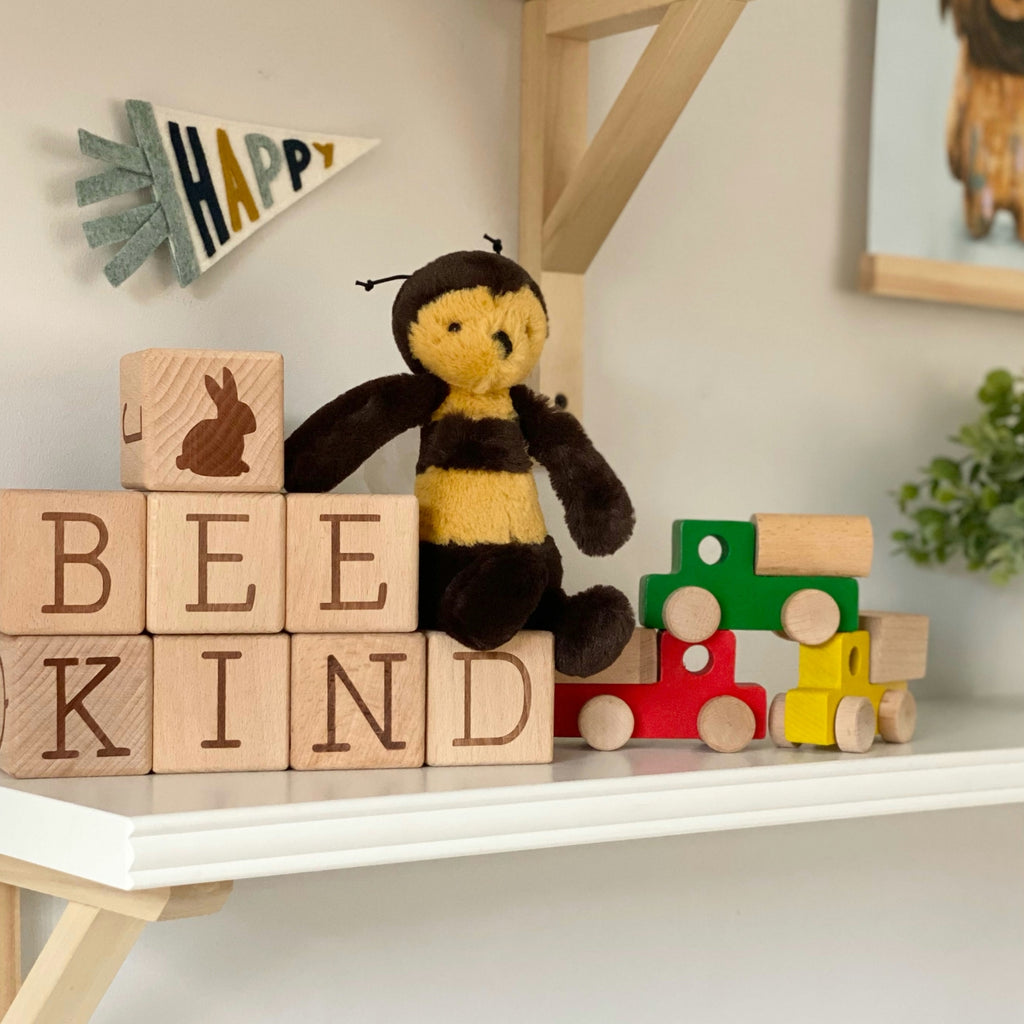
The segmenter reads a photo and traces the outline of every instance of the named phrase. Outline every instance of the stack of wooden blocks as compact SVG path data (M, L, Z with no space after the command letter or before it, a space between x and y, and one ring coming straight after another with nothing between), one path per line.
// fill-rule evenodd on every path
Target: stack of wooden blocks
M0 733L0 768L18 778L192 772L406 767L551 761L553 754L553 645L550 633L523 632L497 651L473 652L441 633L417 633L418 507L413 495L283 494L283 358L275 353L150 349L121 360L121 476L127 491L0 491L0 649L4 712Z

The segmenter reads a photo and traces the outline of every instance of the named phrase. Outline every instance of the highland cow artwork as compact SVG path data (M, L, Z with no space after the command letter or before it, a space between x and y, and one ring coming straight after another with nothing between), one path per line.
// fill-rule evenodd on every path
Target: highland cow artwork
M862 289L879 294L1024 310L1024 0L878 0L872 113L868 248L862 262Z

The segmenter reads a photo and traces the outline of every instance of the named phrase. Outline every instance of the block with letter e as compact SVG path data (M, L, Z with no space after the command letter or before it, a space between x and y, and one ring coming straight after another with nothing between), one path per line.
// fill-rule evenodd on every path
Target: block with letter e
M95 491L0 490L0 632L15 635L104 635L141 633L145 625L145 569L146 497L141 494Z
M495 651L477 651L464 647L442 632L428 632L427 711L427 765L544 764L553 760L554 704L554 650L552 633L526 630Z
M292 636L291 705L291 766L299 770L361 768L421 767L424 762L426 650L425 637L419 633L386 634L308 634Z
M153 634L211 633L274 633L283 630L285 585L285 512L283 495L277 494L155 493L148 495L147 571L148 575L147 628Z
M319 494L291 494L287 495L288 545L287 629L294 633L372 633L411 632L417 629L418 577L418 502L413 495Z
M283 488L283 358L279 353L181 349L149 349L124 355L120 365L121 485L150 491L275 492Z
M152 764L152 639L146 636L0 636L0 769L17 778L78 777L147 774Z

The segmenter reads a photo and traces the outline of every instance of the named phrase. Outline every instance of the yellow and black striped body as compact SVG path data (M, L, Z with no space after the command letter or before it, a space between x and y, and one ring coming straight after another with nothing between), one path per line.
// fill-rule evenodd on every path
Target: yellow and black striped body
M465 547L484 544L542 544L548 536L533 474L533 464L508 390L479 395L453 388L421 432L420 454L416 470L415 492L420 504L420 539L424 543Z

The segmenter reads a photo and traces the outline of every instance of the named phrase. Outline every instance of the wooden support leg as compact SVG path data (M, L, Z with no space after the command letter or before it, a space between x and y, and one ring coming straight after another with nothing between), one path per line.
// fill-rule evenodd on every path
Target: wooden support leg
M17 887L0 883L0 1020L12 1004L21 984L21 938L20 915L20 891Z
M86 1024L147 923L143 920L76 903L69 904L3 1020L3 1024Z

